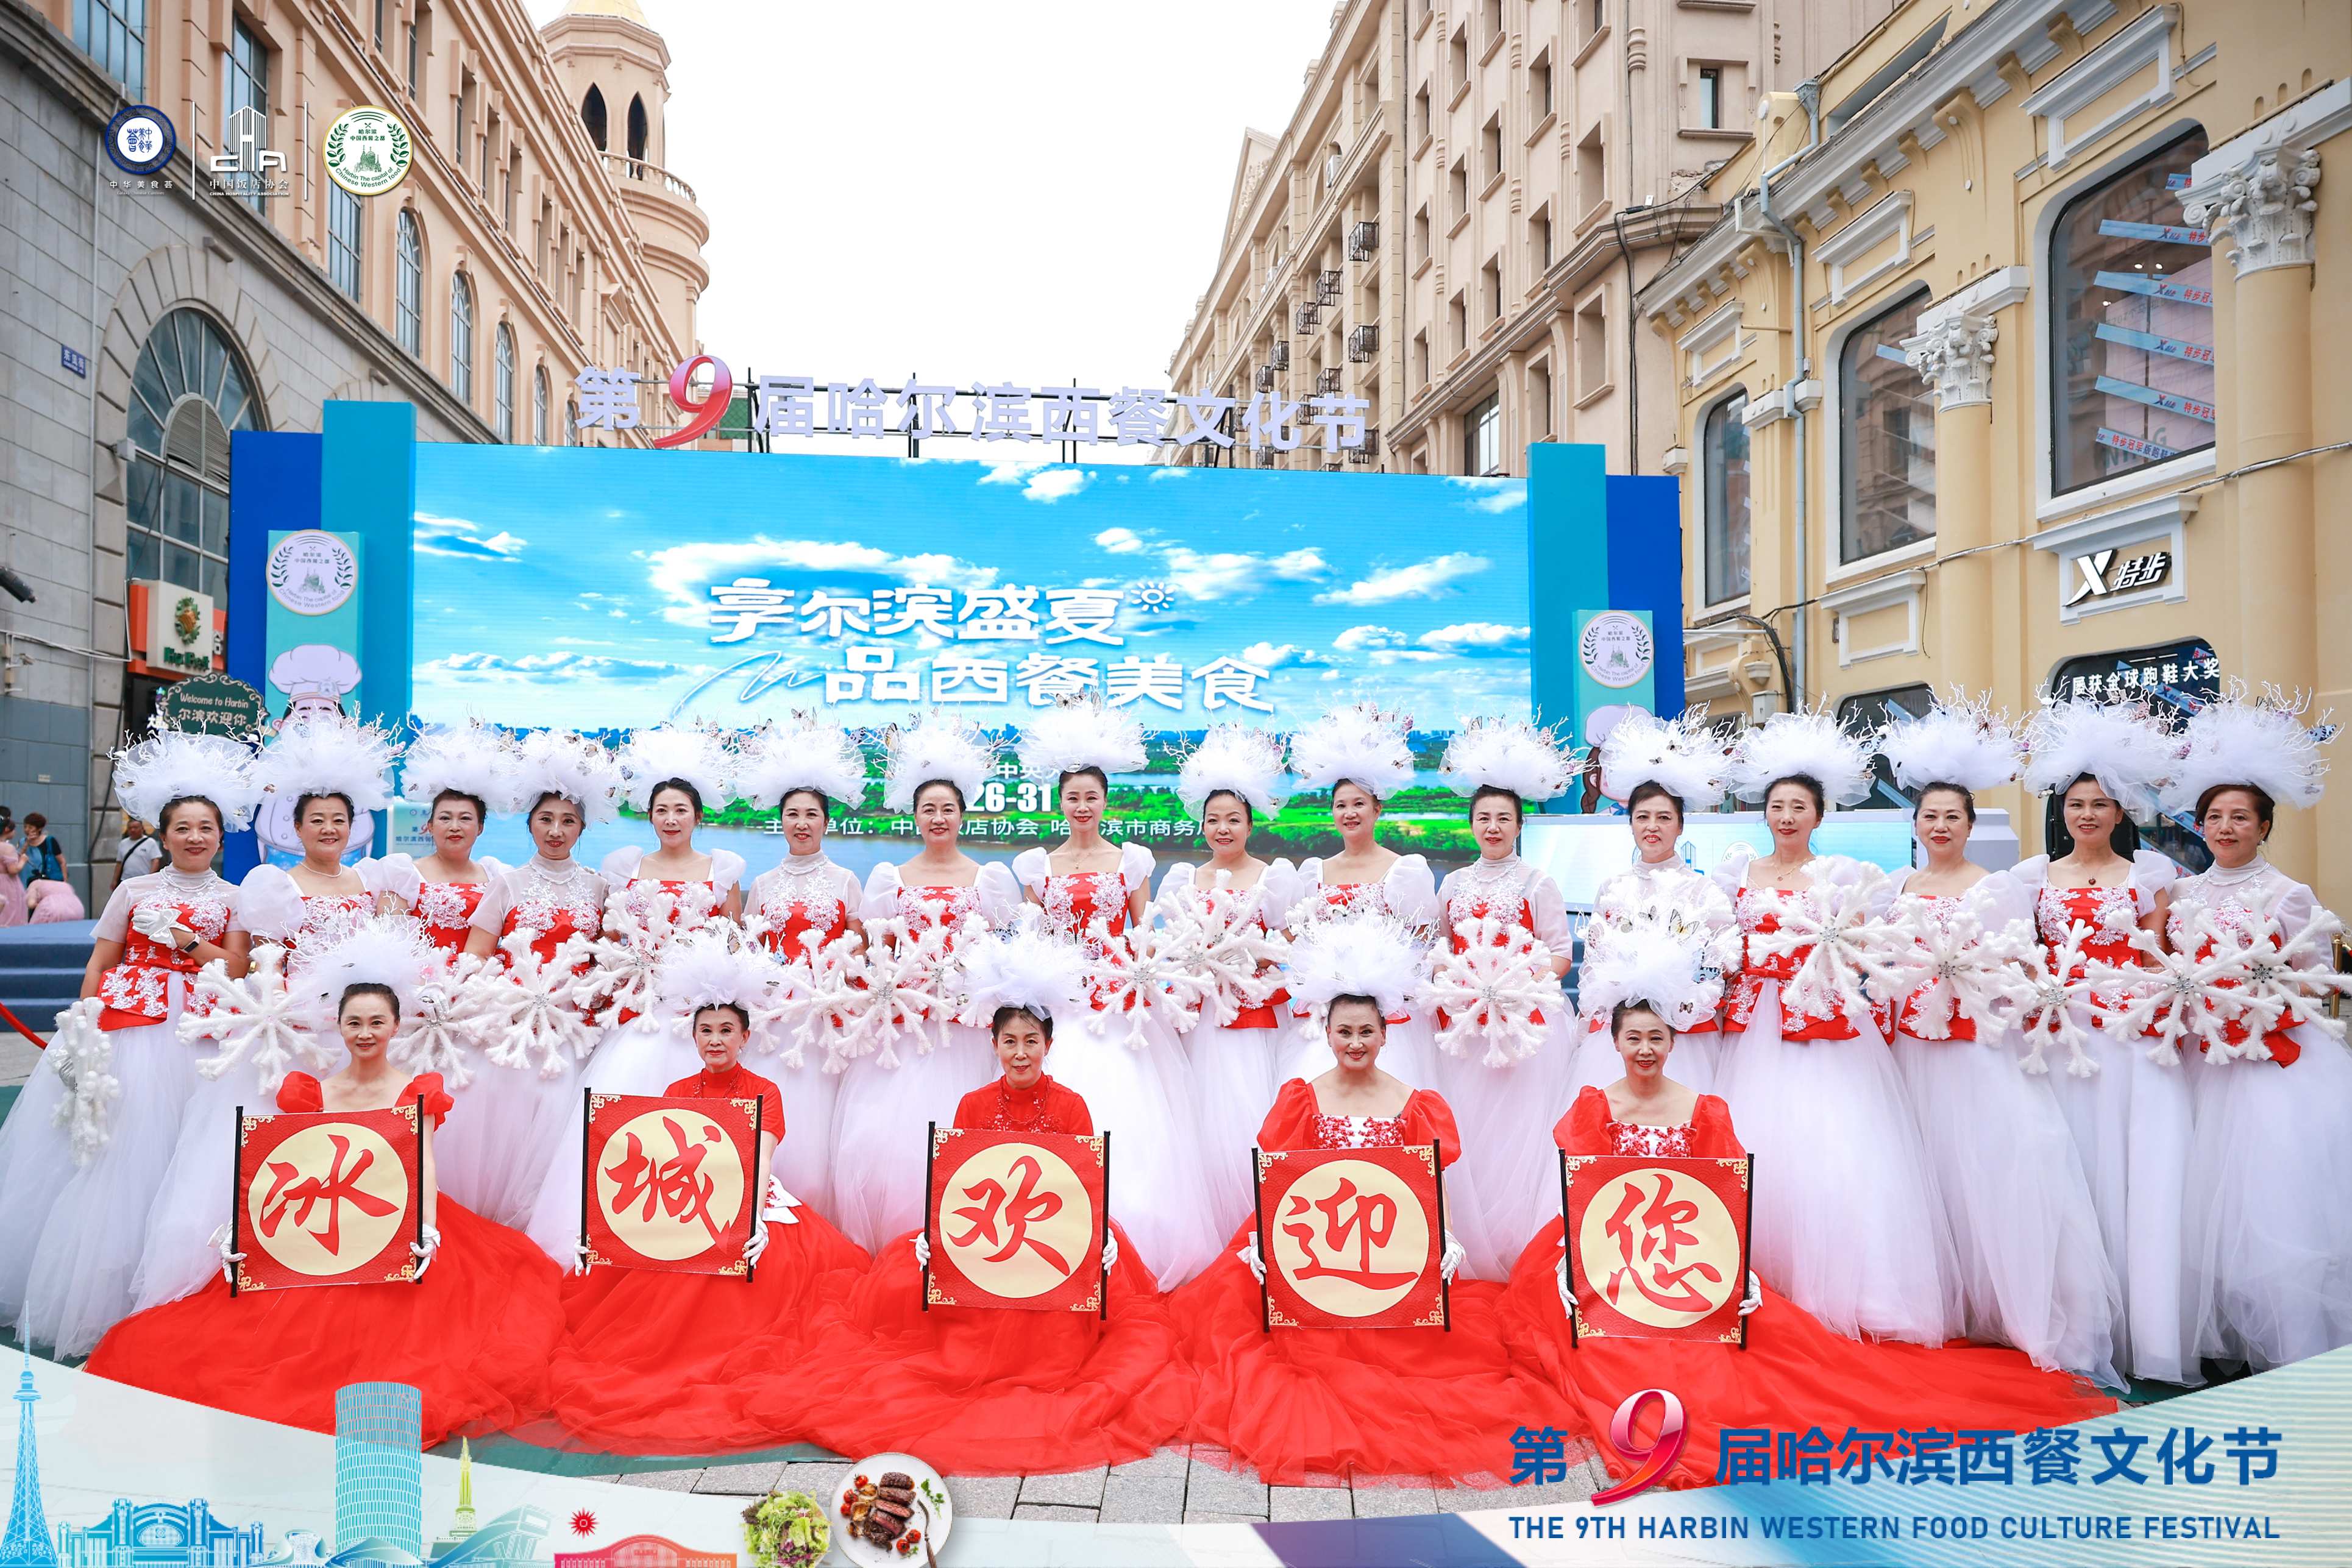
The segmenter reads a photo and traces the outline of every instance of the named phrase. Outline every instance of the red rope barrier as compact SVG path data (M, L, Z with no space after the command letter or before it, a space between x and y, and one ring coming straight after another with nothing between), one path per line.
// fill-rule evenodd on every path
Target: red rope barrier
M46 1049L47 1041L29 1029L4 1004L0 1004L0 1016L22 1036L32 1042L37 1049Z

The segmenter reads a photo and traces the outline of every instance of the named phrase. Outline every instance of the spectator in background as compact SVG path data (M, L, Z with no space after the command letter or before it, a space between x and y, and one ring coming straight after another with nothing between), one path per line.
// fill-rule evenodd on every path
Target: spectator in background
M25 855L15 841L16 827L11 810L0 806L0 926L11 926L25 924L26 919L26 902L21 874L26 863Z
M150 825L135 818L126 818L124 833L118 854L120 881L160 870L163 857L162 846Z
M24 821L23 866L18 875L26 886L41 880L65 881L63 856L48 834L46 818L41 812L27 812Z
M29 923L36 924L79 921L87 917L86 908L70 883L63 881L44 879L34 883L25 893L30 909Z

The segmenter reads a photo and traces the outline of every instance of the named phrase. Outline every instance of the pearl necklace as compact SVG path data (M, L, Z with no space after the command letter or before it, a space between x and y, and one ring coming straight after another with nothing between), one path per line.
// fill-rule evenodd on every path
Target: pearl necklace
M163 884L175 894L197 895L207 892L221 880L208 868L203 872L194 873L183 873L173 866L166 866L162 873Z
M2235 868L2226 868L2216 864L2205 873L2203 878L2210 885L2223 887L2237 887L2252 881L2271 868L2265 858L2258 853L2246 865Z

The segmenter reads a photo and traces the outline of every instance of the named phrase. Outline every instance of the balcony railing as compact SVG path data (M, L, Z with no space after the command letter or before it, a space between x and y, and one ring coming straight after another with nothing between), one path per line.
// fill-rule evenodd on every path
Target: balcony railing
M615 179L626 179L662 185L668 193L691 204L699 205L693 187L664 168L643 160L608 152L600 154L607 170Z
M1342 273L1337 269L1322 269L1317 275L1316 290L1318 303L1328 305L1337 304L1340 299L1344 281Z
M1288 340L1277 339L1270 346L1269 363L1274 370L1288 370L1290 363L1290 344Z
M1319 321L1319 304L1314 300L1301 300L1294 308L1294 324L1296 334L1304 335L1311 333L1318 329Z
M1318 370L1315 385L1317 396L1327 397L1339 395L1341 390L1341 371L1337 366Z
M1353 363L1367 363L1373 360L1378 350L1378 327L1376 323L1365 323L1353 328L1347 336L1348 359Z
M1269 363L1258 365L1255 369L1255 387L1257 392L1267 392L1274 391L1276 371L1274 365Z
M1381 436L1380 428L1368 426L1365 431L1362 446L1343 449L1346 462L1353 465L1370 465L1379 462Z
M1348 259L1354 263L1376 259L1379 243L1379 225L1377 221L1363 221L1352 225L1349 232L1347 246Z

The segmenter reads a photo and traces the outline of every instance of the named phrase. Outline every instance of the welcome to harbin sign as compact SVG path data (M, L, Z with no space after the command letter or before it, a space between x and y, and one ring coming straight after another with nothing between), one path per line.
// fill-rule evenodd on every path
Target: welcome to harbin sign
M1281 451L1297 450L1319 430L1319 444L1332 455L1364 446L1369 400L1335 395L1295 399L1261 392L1243 405L1236 398L1125 387L1113 393L1081 386L1036 388L1009 383L976 384L969 390L910 379L895 389L871 379L821 382L806 375L761 375L751 386L750 426L770 436L932 437L967 435L982 440L1195 445ZM715 356L701 353L677 366L667 381L671 401L688 418L684 425L653 443L662 447L688 444L709 434L729 409L736 384L730 369ZM591 366L575 377L577 429L639 429L641 375L633 370ZM693 382L708 371L709 390L698 392ZM1238 412L1239 434L1226 427Z

